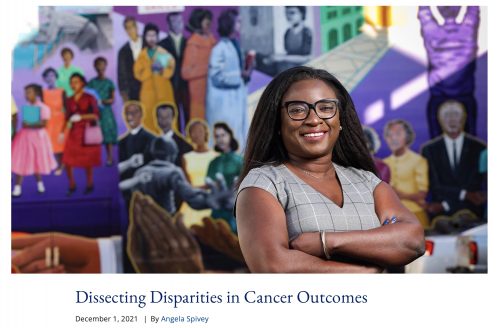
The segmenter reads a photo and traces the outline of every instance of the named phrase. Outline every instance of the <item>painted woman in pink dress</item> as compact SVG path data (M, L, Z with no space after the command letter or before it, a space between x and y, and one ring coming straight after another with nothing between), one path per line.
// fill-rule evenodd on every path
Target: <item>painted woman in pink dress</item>
M25 97L28 104L22 107L21 114L23 122L21 130L16 134L12 144L12 172L16 174L14 189L12 193L12 197L19 197L22 193L21 187L24 176L35 175L37 182L37 189L39 193L45 192L45 187L43 183L41 175L47 175L58 166L54 157L50 140L45 128L46 124L50 117L50 109L43 103L41 86L34 84L30 84L25 87Z

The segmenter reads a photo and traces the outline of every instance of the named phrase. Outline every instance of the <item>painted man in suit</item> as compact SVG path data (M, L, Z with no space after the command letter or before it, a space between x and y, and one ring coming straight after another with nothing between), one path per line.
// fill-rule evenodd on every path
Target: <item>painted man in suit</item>
M189 94L187 82L181 78L180 70L184 56L184 53L186 45L186 39L183 35L182 32L184 28L184 23L182 15L179 11L173 13L169 13L166 17L168 28L168 33L167 37L160 41L159 45L165 49L171 54L173 55L177 64L171 80L174 90L174 94L179 111L178 122L179 131L183 133L186 122L188 122L190 118L189 105Z
M178 155L173 162L177 166L181 167L182 163L181 159L184 154L193 150L193 147L173 128L174 124L173 124L176 119L178 115L177 109L176 109L174 104L167 103L163 103L158 105L156 109L156 117L158 126L162 132L161 138L165 140L165 141L172 140L176 143L178 150Z
M139 95L141 84L134 76L133 72L134 62L138 57L142 49L142 39L139 35L135 18L129 16L124 19L124 27L129 38L129 39L120 49L118 55L118 83L120 94L124 102L131 100L139 100Z
M120 181L122 181L133 177L137 169L147 164L151 161L151 155L148 151L151 143L155 138L153 134L142 127L143 110L142 105L138 102L134 101L130 101L124 104L124 115L128 129L128 131L119 141L119 162L118 166L120 177ZM131 196L129 192L124 192L123 194L128 206Z
M177 119L178 115L177 109L175 108L175 104L168 103L164 103L157 106L156 111L156 117L158 126L162 133L160 138L167 142L172 141L176 144L178 150L177 155L173 160L173 164L181 168L185 176L187 176L182 165L182 158L184 154L193 150L193 147L173 128L175 120ZM175 203L177 210L181 206L183 198L179 194L175 194Z
M431 201L427 206L428 212L433 216L441 214L450 215L461 209L469 209L480 217L486 200L484 193L480 191L482 179L479 170L479 161L481 152L486 148L485 143L469 134L464 132L464 128L466 120L466 110L463 104L455 100L448 100L441 105L438 110L438 118L444 134L431 140L422 147L422 155L427 159L429 166L429 174L431 197Z

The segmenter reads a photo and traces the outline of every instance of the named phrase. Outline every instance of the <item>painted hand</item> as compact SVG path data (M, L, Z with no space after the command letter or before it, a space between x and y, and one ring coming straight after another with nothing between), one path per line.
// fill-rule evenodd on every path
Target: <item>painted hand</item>
M215 181L208 177L205 180L206 184L210 190L210 194L207 198L207 203L211 209L219 209L232 210L234 204L235 198L235 193L233 187L229 188L226 183L224 177L221 173L217 173L216 176L216 181Z
M127 247L127 251L133 265L137 272L146 273L198 273L204 271L200 248L190 231L186 227L183 222L181 214L177 214L173 217L167 212L159 206L149 197L136 192L133 196L131 203L133 211L128 232L129 238Z
M77 114L74 114L70 117L69 121L73 123L81 121L82 119L81 115Z
M153 180L153 175L149 172L143 172L139 175L139 179L141 183L148 183Z
M136 168L142 166L144 163L144 158L143 154L135 154L130 157L130 165L134 168Z
M214 219L206 217L202 221L202 225L193 225L191 229L201 242L209 246L233 259L244 263L244 259L242 254L237 235L232 232L231 228L227 222L221 219Z
M32 235L15 238L12 239L12 249L18 251L12 258L12 264L19 269L20 272L27 273L100 273L100 261L98 244L95 239L60 233L52 232L50 233L32 234ZM46 248L59 247L59 265L53 266L47 266L45 256Z

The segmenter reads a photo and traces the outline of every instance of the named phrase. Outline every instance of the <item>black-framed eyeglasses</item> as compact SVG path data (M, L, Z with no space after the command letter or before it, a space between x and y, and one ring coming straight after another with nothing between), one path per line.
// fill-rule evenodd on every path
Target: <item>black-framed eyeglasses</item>
M309 115L311 109L314 110L317 116L322 119L328 119L333 118L336 114L340 105L340 101L337 99L322 99L312 104L308 103L304 101L288 101L283 104L287 111L288 116L293 120L298 121L305 120Z

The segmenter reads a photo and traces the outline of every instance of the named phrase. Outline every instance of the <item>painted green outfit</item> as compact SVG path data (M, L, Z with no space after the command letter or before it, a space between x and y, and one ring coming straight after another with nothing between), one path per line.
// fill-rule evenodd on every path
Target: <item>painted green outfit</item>
M103 135L103 144L117 144L117 125L113 111L111 105L102 103L99 105L100 111L100 122L101 128ZM89 82L87 86L88 87L95 90L98 93L101 100L108 99L111 97L111 93L116 89L112 81L106 78L100 79L96 77Z
M57 88L63 88L65 91L67 98L71 97L74 93L70 86L70 81L71 75L75 73L79 73L82 75L84 75L83 71L79 68L75 66L71 65L66 68L64 65L57 70L58 76L56 83Z
M220 155L210 162L208 169L207 176L216 182L216 173L220 172L223 174L226 184L230 189L233 185L236 177L240 175L243 165L243 157L235 152L228 152ZM221 218L227 221L231 227L234 232L236 232L236 220L231 210L212 210L212 218L216 219Z

